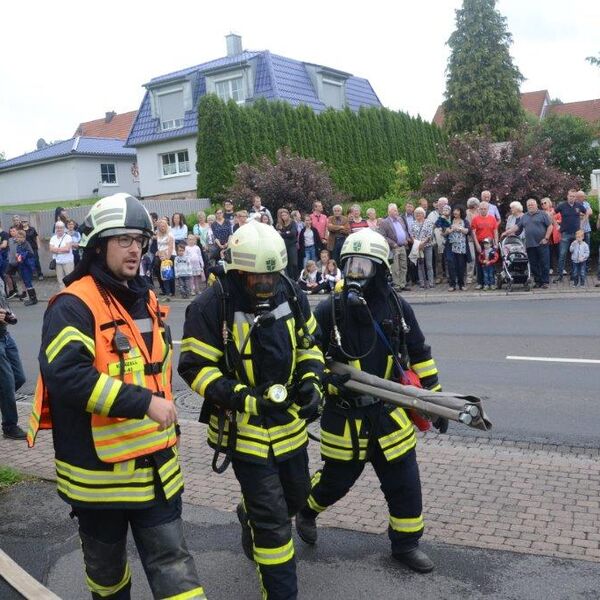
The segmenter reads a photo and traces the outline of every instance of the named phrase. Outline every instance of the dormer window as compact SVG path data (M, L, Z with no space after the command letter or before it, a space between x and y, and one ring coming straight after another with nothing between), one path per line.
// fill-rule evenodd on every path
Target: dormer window
M323 75L322 82L322 95L321 100L326 106L338 109L342 109L345 103L344 82L339 80L328 78Z
M223 79L218 79L214 81L215 88L215 92L220 98L226 102L231 99L238 103L243 103L245 99L243 81L243 76L236 77Z
M182 87L156 92L157 108L160 121L161 130L166 131L183 127L184 121L184 92Z

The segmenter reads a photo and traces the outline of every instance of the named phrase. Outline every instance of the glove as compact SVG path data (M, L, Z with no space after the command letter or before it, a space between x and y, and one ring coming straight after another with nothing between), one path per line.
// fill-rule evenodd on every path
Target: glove
M345 391L350 393L350 391L344 389L344 384L348 382L351 378L351 374L338 374L329 372L323 375L323 388L326 389L329 384L337 388L340 392Z
M310 420L317 415L319 406L322 398L322 392L317 380L313 379L310 379L303 382L297 391L295 402L301 407L298 413L299 418Z
M273 382L269 382L254 387L238 384L234 390L231 400L236 410L240 412L245 412L254 415L266 415L283 410L289 406L291 402L290 400L280 403L274 402L265 397Z
M432 425L439 431L439 433L443 434L447 432L449 424L449 420L447 418L441 417L437 417L436 419L432 421Z

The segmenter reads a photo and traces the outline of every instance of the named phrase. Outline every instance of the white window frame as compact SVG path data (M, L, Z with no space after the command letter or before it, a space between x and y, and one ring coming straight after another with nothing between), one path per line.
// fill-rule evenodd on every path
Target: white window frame
M184 125L185 108L184 104L185 98L185 92L183 87L179 87L175 88L170 88L162 90L156 92L156 112L157 110L161 131L168 131L182 128ZM160 97L172 94L175 93L181 93L182 99L182 106L183 114L181 118L175 119L171 119L167 121L163 121L160 112Z
M160 179L164 179L189 175L191 172L189 162L189 153L188 149L179 149L181 150L176 150L159 154L159 159ZM168 165L175 165L175 171L172 173L165 173L165 164L162 157L174 155L174 161ZM179 154L185 152L187 155L187 161L180 161ZM187 165L187 171L182 171L180 165L184 164Z
M237 104L244 104L246 100L246 95L244 87L244 74L239 74L239 73L232 76L219 78L214 80L214 89L217 96L226 102L233 99ZM241 100L234 100L232 91L232 82L240 79L240 88L242 96ZM217 90L217 86L222 83L228 83L228 95L225 99L219 94Z
M100 182L103 187L113 187L118 186L117 169L116 163L100 163L100 169L101 173ZM115 181L113 183L104 181L104 176L102 170L102 166L112 166L114 173L114 177Z

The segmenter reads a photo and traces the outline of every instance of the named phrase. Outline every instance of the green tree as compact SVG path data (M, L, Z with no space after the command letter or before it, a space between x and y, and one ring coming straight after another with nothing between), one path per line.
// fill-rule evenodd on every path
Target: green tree
M462 8L456 11L456 28L448 40L451 53L448 62L444 109L444 122L448 133L481 132L488 130L496 140L502 141L508 139L510 132L518 128L524 122L524 112L521 106L519 88L523 76L513 62L509 52L512 37L506 26L506 19L495 8L496 0L463 0Z
M584 182L588 182L591 171L600 164L600 148L591 145L598 136L597 128L581 118L566 114L562 115L556 114L543 119L537 126L533 134L534 141L550 140L550 163L562 170L572 175L581 177Z

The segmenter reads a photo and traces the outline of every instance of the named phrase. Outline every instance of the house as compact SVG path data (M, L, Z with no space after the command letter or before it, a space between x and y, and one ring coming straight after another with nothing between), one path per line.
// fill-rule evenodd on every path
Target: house
M105 113L105 118L80 123L73 135L73 137L81 136L88 137L105 138L126 140L128 136L138 111L132 111L120 114L111 111Z
M122 139L77 136L71 139L55 143L15 158L0 162L0 206L40 202L56 200L60 201L108 195L119 192L125 192L135 195L139 194L137 177L136 156L134 149L125 147Z
M346 107L356 111L362 106L381 106L379 99L367 80L336 69L283 57L267 51L243 51L241 36L231 34L226 36L227 56L156 78L144 85L146 92L126 143L128 147L136 149L140 175L140 195L145 198L185 198L196 197L196 169L197 107L200 97L208 93L215 93L224 100L234 99L239 104L248 105L260 98L285 101L294 106L304 104L319 112L331 107L338 109Z

